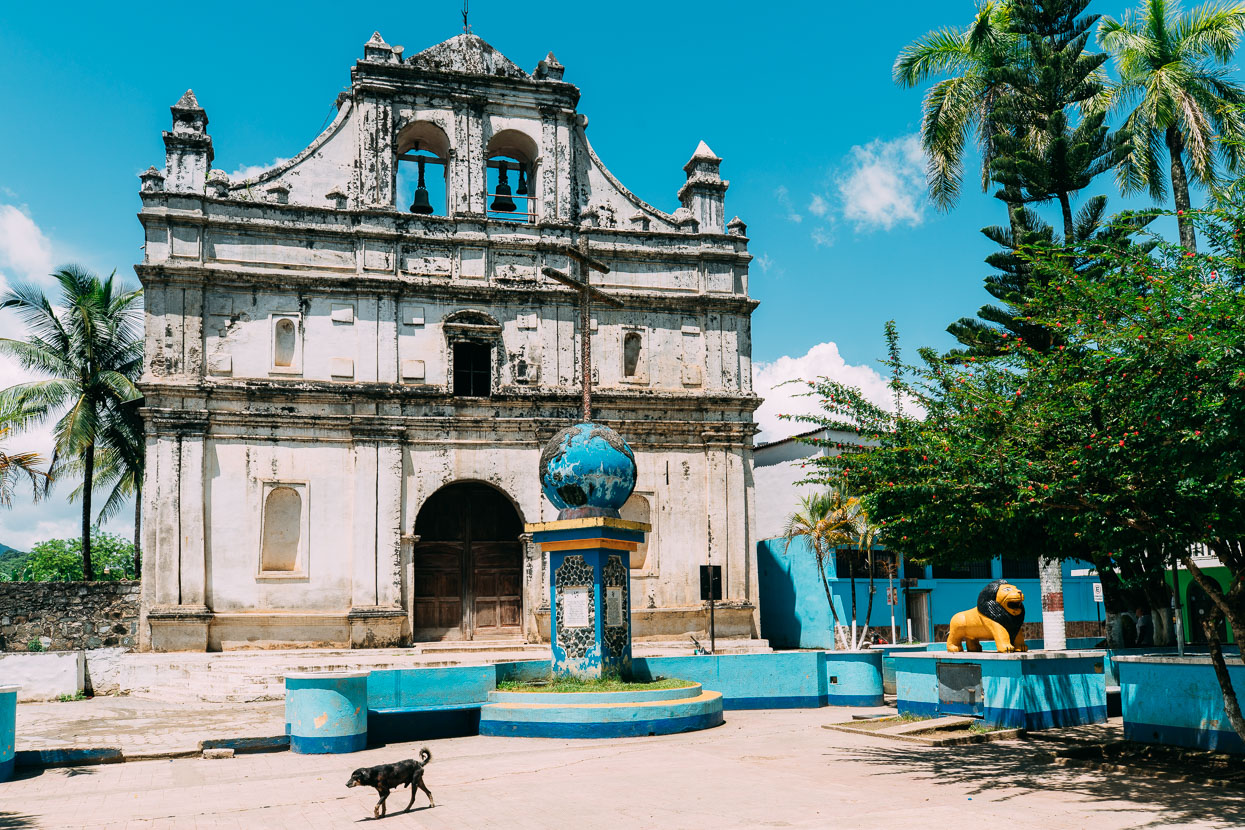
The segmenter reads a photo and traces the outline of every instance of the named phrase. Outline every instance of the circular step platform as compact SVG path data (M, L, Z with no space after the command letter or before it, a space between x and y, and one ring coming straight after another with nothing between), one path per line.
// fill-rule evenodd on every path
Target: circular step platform
M724 723L721 693L704 690L699 684L677 689L589 693L489 692L489 702L480 709L479 731L481 735L524 737L572 738L606 738L650 736L702 730Z

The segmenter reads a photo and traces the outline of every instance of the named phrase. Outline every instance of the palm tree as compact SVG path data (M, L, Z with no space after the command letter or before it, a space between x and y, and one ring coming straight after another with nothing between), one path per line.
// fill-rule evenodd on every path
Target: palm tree
M789 517L783 535L785 541L784 554L796 537L803 537L812 549L832 615L837 643L847 645L826 575L827 558L832 560L836 548L856 542L859 536L859 519L861 508L858 498L849 496L845 487L841 486L819 494L815 494L802 498L800 508Z
M1188 251L1196 250L1195 230L1190 216L1189 173L1202 186L1213 187L1219 182L1220 168L1237 169L1244 158L1240 139L1245 138L1245 91L1231 79L1232 72L1223 65L1231 59L1245 31L1245 4L1227 7L1209 2L1182 14L1177 0L1145 0L1137 10L1128 12L1120 22L1105 16L1099 24L1099 42L1113 57L1120 80L1108 90L1105 103L1114 110L1132 109L1123 126L1133 137L1133 150L1119 166L1117 174L1123 193L1147 190L1154 200L1166 199L1166 184L1161 157L1165 145L1168 157L1167 172L1175 202L1181 244Z
M128 499L133 499L134 509L133 541L134 549L133 567L136 576L141 575L141 523L142 489L145 455L145 436L138 410L144 401L141 397L125 402L118 407L109 407L106 411L94 462L94 485L96 489L106 491L107 497L95 516L98 523L103 523L118 513ZM57 475L69 474L81 477L84 471L83 459L73 458L57 469ZM70 502L81 498L84 485L80 484L69 495Z
M40 480L47 480L47 473L35 468L44 462L37 452L9 453L0 446L0 505L10 507L15 494L17 481L23 476L28 477L37 499L41 495ZM4 438L11 429L6 426L0 426L0 439Z
M93 580L90 533L97 447L106 446L107 424L125 403L141 397L135 383L142 366L142 328L141 289L129 290L113 274L104 279L79 266L67 265L52 275L60 286L59 307L55 306L35 284L18 285L0 297L0 309L13 309L28 329L26 339L0 338L0 353L14 358L23 368L46 376L42 379L18 384L0 392L0 410L9 413L5 420L18 430L37 425L59 414L54 426L55 452L51 468L58 469L60 458L80 460L82 467L82 554L85 580Z
M997 155L996 138L1004 130L995 115L1010 88L1001 79L1001 71L1025 60L1020 39L1011 32L1009 18L1011 4L1005 0L989 0L980 4L972 24L964 31L946 28L928 33L902 50L893 67L893 78L901 87L913 88L936 76L946 76L931 87L923 102L921 141L926 156L930 198L939 209L949 210L959 197L963 174L963 159L970 136L974 136L982 159L981 186L984 193L992 179L991 167Z

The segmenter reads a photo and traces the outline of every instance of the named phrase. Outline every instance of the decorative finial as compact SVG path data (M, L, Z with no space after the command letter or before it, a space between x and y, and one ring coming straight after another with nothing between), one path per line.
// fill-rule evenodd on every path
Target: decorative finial
M469 0L464 0L462 13L463 23L463 32L467 34L471 34L471 28L468 21L469 9Z

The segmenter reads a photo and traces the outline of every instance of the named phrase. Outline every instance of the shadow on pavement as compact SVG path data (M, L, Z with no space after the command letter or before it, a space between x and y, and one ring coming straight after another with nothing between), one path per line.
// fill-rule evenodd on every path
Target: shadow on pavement
M40 826L37 822L36 817L12 812L0 811L0 828L7 830L16 830L19 828L37 828Z
M882 774L899 776L911 783L922 781L967 787L970 795L995 790L1016 788L1023 791L1002 796L1003 801L1027 791L1044 791L1077 796L1090 802L1103 801L1102 810L1118 810L1122 803L1155 810L1154 818L1146 826L1182 826L1196 820L1216 821L1231 826L1245 826L1245 789L1219 782L1211 783L1172 780L1120 772L1071 768L1054 765L1054 752L1027 742L1004 742L940 748L858 746L825 753L883 768Z

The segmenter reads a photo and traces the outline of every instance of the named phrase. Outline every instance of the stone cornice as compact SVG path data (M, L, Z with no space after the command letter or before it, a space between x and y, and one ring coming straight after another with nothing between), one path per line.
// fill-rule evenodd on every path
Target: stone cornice
M573 304L577 302L575 292L557 285L544 285L525 280L499 280L493 283L475 284L469 281L426 277L397 277L375 273L331 272L307 270L256 271L187 264L161 264L135 265L135 271L145 287L169 284L207 286L245 291L260 287L288 292L312 288L320 295L384 295L415 299L441 299L458 302L525 305L554 303ZM659 291L628 291L611 287L608 292L630 310L684 312L715 311L749 315L760 303L742 295Z
M146 378L138 385L150 404L159 397L195 398L309 406L318 404L353 405L363 402L396 405L425 405L431 407L451 407L458 412L477 410L491 412L508 409L530 410L534 406L565 408L580 406L579 390L571 388L551 389L543 387L502 392L487 398L464 400L437 386L371 382L353 383L299 379L218 379L160 380ZM755 395L724 391L717 393L594 389L594 406L601 411L621 406L631 412L646 409L665 411L670 409L751 412L760 405L761 399Z
M341 209L162 191L142 192L144 207L137 215L143 225L180 224L257 233L267 232L296 238L306 234L397 241L407 244L454 245L477 242L494 245L531 246L533 237L546 244L568 244L578 234L596 242L611 241L617 246L631 243L651 258L655 241L680 246L681 250L661 252L697 256L716 251L726 255L740 255L748 240L742 236L710 232L694 234L669 230L642 230L626 228L580 228L563 222L541 222L529 225L520 225L470 214L450 216L421 216L388 208ZM169 196L188 207L168 206ZM227 208L232 214L213 212L212 208Z
M574 110L580 97L580 90L571 83L548 79L528 79L499 76L458 74L433 70L404 63L382 63L359 60L352 69L352 87L356 93L373 94L389 96L443 94L459 91L478 97L484 94L483 90L503 90L502 104L506 104L504 92L528 93L534 100L546 106L559 105Z

